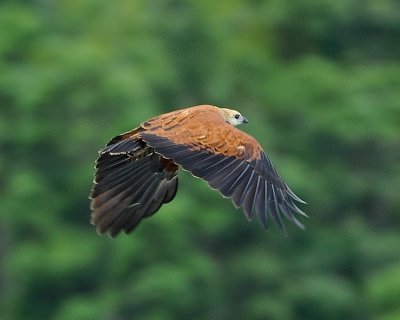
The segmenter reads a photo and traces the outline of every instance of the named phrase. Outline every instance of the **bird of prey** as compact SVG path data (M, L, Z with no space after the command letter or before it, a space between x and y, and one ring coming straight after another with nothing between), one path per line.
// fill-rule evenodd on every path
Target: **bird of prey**
M113 238L121 232L130 233L141 220L154 214L164 203L168 203L175 197L178 186L178 171L179 167L206 181L211 188L219 191L223 197L230 198L236 208L242 208L246 217L251 220L255 214L262 226L267 229L270 216L283 230L282 215L303 229L303 225L296 219L295 214L307 215L296 206L296 202L305 203L296 196L281 178L258 142L252 137L236 128L236 125L249 122L238 111L209 105L200 105L160 115L143 122L139 127L115 137L99 152L99 157L96 162L94 184L90 194L91 223L95 225L98 233L107 233Z

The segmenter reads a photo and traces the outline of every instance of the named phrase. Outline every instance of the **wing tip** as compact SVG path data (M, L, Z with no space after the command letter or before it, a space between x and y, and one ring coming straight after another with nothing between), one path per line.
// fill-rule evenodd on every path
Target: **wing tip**
M241 203L236 204L233 200L234 207L241 207L247 220L251 221L255 212L259 223L264 230L269 230L268 216L272 218L280 231L287 237L288 235L284 221L282 219L283 216L296 226L302 230L306 229L303 223L301 223L296 217L297 214L308 218L310 217L293 203L299 199L301 203L306 203L296 196L293 197L294 193L289 189L285 190L280 189L273 185L265 181L263 190L260 190L259 196L256 196L256 206L251 206L251 212L248 212L248 208Z
M286 188L286 193L294 200L298 202L303 204L307 204L307 202L306 202L300 198L286 185L285 185L287 189Z

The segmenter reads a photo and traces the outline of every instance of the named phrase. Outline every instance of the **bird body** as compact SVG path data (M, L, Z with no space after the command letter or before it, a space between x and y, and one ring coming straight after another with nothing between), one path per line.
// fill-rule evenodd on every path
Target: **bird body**
M256 214L262 226L267 227L267 218L271 215L282 229L281 214L302 228L302 224L295 218L294 213L305 215L294 202L303 202L289 188L280 177L258 142L251 136L234 127L248 120L237 111L208 105L200 105L163 114L143 122L139 127L115 137L99 152L94 183L90 196L91 200L91 220L100 234L108 232L113 238L121 231L128 233L132 231L142 219L155 213L163 204L171 201L175 196L178 185L178 172L179 166L206 181L211 188L218 190L225 198L231 198L235 207L241 207L249 220Z

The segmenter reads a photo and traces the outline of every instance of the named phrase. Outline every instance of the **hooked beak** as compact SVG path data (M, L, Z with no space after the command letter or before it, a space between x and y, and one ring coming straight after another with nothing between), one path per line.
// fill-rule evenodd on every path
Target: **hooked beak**
M245 117L244 116L242 121L244 121L241 123L248 123L248 119Z

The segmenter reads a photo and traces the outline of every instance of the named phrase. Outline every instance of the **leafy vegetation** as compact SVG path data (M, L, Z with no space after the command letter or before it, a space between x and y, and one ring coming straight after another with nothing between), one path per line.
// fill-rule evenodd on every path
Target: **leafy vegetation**
M240 0L200 1L106 1L102 0L38 1L4 1L0 5L0 170L0 244L2 252L0 263L0 308L3 319L386 319L400 319L400 194L400 7L397 1L291 1L287 0L249 1ZM243 128L259 140L289 185L310 204L303 208L311 217L303 220L308 229L304 232L288 224L289 237L285 238L273 225L266 234L255 221L248 223L239 211L200 181L183 172L177 198L128 236L122 235L115 240L98 236L89 222L88 195L92 183L93 165L98 149L113 136L134 127L147 118L174 109L208 102L240 110L251 122Z

